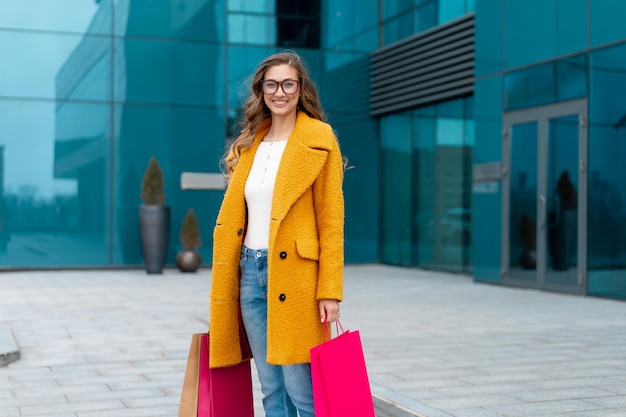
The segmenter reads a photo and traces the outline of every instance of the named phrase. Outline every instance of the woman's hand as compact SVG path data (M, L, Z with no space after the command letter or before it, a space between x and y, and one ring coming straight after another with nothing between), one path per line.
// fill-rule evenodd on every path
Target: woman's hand
M333 299L323 299L319 301L319 308L321 321L322 323L327 322L334 322L339 319L340 315L339 302Z

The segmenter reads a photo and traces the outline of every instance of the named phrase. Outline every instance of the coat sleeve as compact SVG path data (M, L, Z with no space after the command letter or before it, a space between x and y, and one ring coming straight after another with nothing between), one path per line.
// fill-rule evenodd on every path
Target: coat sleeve
M343 178L344 165L338 142L329 126L328 127L332 142L326 162L313 186L315 211L320 247L318 284L316 296L317 300L326 299L334 299L342 301L343 297L344 236L344 211Z

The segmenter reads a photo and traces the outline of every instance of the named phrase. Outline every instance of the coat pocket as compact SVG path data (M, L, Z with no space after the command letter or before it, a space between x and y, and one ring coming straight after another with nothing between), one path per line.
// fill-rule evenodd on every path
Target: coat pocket
M305 239L297 239L296 242L297 251L300 257L316 261L319 260L319 240L311 238L307 238Z

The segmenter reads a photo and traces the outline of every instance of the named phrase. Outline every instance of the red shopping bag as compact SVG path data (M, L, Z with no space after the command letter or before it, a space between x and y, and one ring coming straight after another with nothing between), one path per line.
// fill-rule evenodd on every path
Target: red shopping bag
M341 328L342 334L311 349L311 370L315 413L316 417L343 417L348 416L375 417L373 403L359 331L345 331Z
M246 360L235 366L209 369L209 334L193 334L186 370L178 416L183 417L253 417L254 413L250 361Z

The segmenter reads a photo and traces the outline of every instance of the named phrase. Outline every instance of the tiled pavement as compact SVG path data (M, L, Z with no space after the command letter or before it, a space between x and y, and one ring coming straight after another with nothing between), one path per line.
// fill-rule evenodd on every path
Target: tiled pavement
M346 267L345 301L342 305L342 322L345 328L360 329L374 396L404 406L397 416L419 415L429 417L609 417L626 416L626 302L501 287L475 283L467 276L373 265ZM209 269L190 275L167 269L163 275L147 275L142 271L61 271L0 273L0 326L10 325L21 351L21 360L0 368L0 417L144 417L176 416L191 333L207 330L210 276ZM262 416L258 388L255 384L257 416Z

